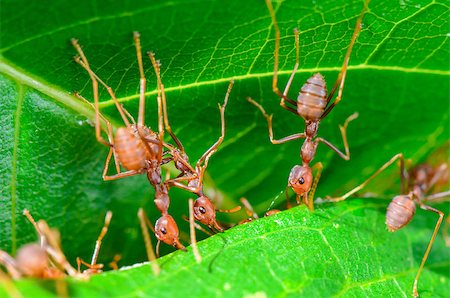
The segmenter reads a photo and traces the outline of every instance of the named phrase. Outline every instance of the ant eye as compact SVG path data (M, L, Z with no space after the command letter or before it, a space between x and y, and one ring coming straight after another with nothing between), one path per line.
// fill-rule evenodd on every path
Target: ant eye
M206 209L203 207L199 207L199 211L203 214L207 213L206 212Z
M165 228L161 228L161 231L164 235L167 234L167 230Z
M304 184L305 181L303 177L302 177L298 180L300 184Z

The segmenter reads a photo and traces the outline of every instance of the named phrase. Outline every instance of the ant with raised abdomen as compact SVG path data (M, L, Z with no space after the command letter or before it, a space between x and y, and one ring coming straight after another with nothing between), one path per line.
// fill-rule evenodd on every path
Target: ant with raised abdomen
M436 223L431 239L426 250L414 281L413 292L414 297L418 297L418 281L440 226L443 220L444 212L427 205L426 203L446 197L450 196L450 190L440 192L429 195L426 194L444 178L448 184L448 167L447 163L443 163L436 167L433 167L428 164L421 164L413 168L407 173L404 170L404 161L403 154L399 153L394 156L365 181L340 197L328 198L324 201L333 202L338 202L346 199L363 188L373 179L396 161L400 159L400 169L402 194L395 196L387 207L386 216L386 225L389 232L394 232L408 225L414 216L416 211L416 203L421 209L439 214L439 218Z
M293 167L290 173L286 190L286 197L288 198L288 188L291 187L296 194L297 203L300 203L300 196L311 211L314 209L313 199L316 186L322 170L322 165L320 162L312 167L317 167L318 171L313 182L312 168L309 165L315 155L318 144L322 142L344 159L349 161L350 157L346 134L347 124L358 117L358 113L355 113L348 117L342 126L339 126L344 144L345 154L328 141L323 138L317 136L320 121L339 103L341 99L350 56L357 37L361 29L361 23L367 7L370 0L366 0L362 11L357 20L356 24L341 70L335 83L331 91L327 96L326 84L323 76L319 72L310 77L302 87L296 101L289 98L288 93L295 74L299 66L299 31L294 29L296 53L296 63L285 88L283 94L278 88L278 73L280 38L280 33L271 0L265 0L270 13L275 31L274 72L272 86L274 93L281 98L280 105L285 109L294 114L302 117L305 121L305 131L279 139L273 139L272 119L272 115L268 115L262 106L251 98L247 98L248 101L259 109L267 121L270 141L274 144L279 144L298 139L305 139L300 152L302 161L302 165L297 165ZM330 103L337 89L337 96L331 104Z

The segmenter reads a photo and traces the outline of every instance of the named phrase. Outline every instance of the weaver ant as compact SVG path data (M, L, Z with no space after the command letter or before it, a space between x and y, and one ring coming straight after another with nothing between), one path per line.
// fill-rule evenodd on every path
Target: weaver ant
M97 264L97 260L103 238L104 238L108 230L109 226L112 216L112 212L108 211L105 216L104 225L102 228L100 233L97 239L91 261L91 263L88 263L82 260L81 258L77 257L78 273L82 272L81 271L81 264L85 265L88 269L83 270L83 274L87 275L98 274L103 272L102 270L104 266L103 264Z
M32 243L22 246L18 251L15 258L11 257L8 253L0 250L0 264L4 266L13 280L25 277L29 277L47 279L56 279L64 277L67 274L71 276L83 277L70 265L60 247L59 240L59 236L58 232L50 228L45 221L41 220L36 223L29 211L25 209L23 213L35 228L39 236L39 243Z
M217 141L200 157L196 164L195 169L191 167L185 167L188 162L188 157L181 143L177 142L178 148L171 151L176 168L182 172L178 177L166 181L167 185L177 187L192 192L198 196L194 203L193 209L194 211L194 219L211 228L221 232L225 229L216 221L216 211L223 212L235 212L241 209L238 206L229 210L216 210L212 202L203 192L203 178L210 158L217 150L223 141L225 136L225 118L224 116L225 110L234 81L230 81L223 104L219 106L221 121L221 135ZM165 122L165 127L168 133L172 135L173 133L167 121L167 113L166 110L164 114ZM166 100L163 92L162 98L164 104ZM182 183L182 182L188 181L187 185Z
M144 75L139 32L134 32L133 36L136 50L140 76L140 88L138 120L137 125L133 117L118 101L112 89L95 74L90 67L88 61L76 39L70 40L80 56L75 56L75 61L87 71L92 81L95 113L95 130L97 140L110 148L105 164L102 176L104 180L114 180L139 174L146 173L149 181L155 189L154 203L162 215L155 224L155 231L158 239L179 249L185 249L178 239L178 228L173 218L168 213L170 201L167 188L161 178L161 165L171 161L173 157L162 158L167 153L163 151L163 147L173 148L174 147L164 142L164 133L161 96L163 88L159 76L159 68L153 54L149 52L149 57L154 67L158 80L158 94L157 98L158 110L158 134L153 131L144 124L146 79ZM114 103L125 125L117 129L114 137L111 125L99 111L98 82L106 88ZM111 176L107 174L110 161L113 155L117 173ZM101 136L101 127L100 118L107 124L108 141ZM121 173L120 164L128 171ZM171 136L175 138L175 142L179 142L172 133Z
M315 190L323 167L320 162L315 165L311 168L309 165L315 155L318 144L322 142L344 159L349 161L350 157L346 134L348 123L358 117L358 113L354 113L348 117L342 126L339 126L344 144L345 154L328 141L323 138L317 136L320 121L327 116L330 112L341 100L350 55L357 37L361 29L361 23L367 7L370 0L366 0L362 11L357 20L355 27L341 70L335 83L331 91L328 96L324 78L319 72L310 77L302 87L296 101L289 98L288 93L295 74L299 66L299 31L294 29L296 54L296 63L285 88L282 94L278 87L278 73L280 38L280 33L271 0L265 0L271 16L275 32L274 71L272 86L274 93L281 98L280 105L289 112L302 117L305 121L305 132L295 134L279 139L273 139L272 120L272 115L268 115L262 106L251 98L247 98L248 101L259 109L267 121L270 141L274 144L279 144L298 139L305 139L300 152L302 160L302 165L297 165L293 167L290 173L286 190L286 197L289 198L288 191L290 186L296 194L296 198L298 205L300 202L300 196L310 210L314 209L313 199ZM317 167L316 177L313 182L312 169ZM330 103L337 89L338 93L334 101Z
M416 212L416 203L421 209L439 214L439 218L436 223L434 230L414 281L413 290L413 296L418 298L418 281L427 258L444 217L444 212L427 205L426 203L446 197L450 196L450 190L427 195L434 186L444 179L448 182L448 167L447 163L443 163L436 167L433 167L428 164L422 164L413 168L406 174L404 170L404 159L403 154L399 153L394 156L374 173L365 181L350 191L339 197L333 198L328 198L324 201L335 202L342 201L363 188L374 178L396 161L400 159L400 170L402 194L395 196L387 207L386 216L386 224L389 232L394 232L409 224Z

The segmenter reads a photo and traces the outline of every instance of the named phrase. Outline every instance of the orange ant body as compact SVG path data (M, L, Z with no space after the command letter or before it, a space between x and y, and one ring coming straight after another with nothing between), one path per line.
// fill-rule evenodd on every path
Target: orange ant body
M404 170L404 161L403 154L399 153L393 157L381 167L365 181L350 191L340 197L332 198L327 198L326 201L335 202L341 201L346 199L353 194L365 187L365 185L397 160L400 160L400 168L402 191L403 194L395 196L391 201L387 208L386 215L386 225L389 232L394 232L408 225L416 213L416 206L417 204L421 209L439 214L439 218L436 223L432 236L423 257L413 285L413 296L418 298L418 281L427 258L444 217L444 212L427 205L426 203L446 197L450 196L450 190L427 195L434 186L444 179L448 180L448 166L445 162L434 168L427 164L422 164L415 167L406 174Z
M9 274L14 279L18 279L24 277L29 277L45 279L56 279L64 277L67 274L71 276L76 276L81 277L74 268L70 265L60 247L59 242L59 236L57 232L49 228L46 222L42 220L36 223L32 217L29 211L25 209L23 213L32 224L39 235L40 243L32 243L22 246L18 251L15 259L5 252L0 249L0 263L5 267Z
M361 29L361 23L368 4L369 0L365 2L364 7L358 19L340 72L331 92L327 95L326 83L323 77L319 72L310 77L302 87L296 101L289 98L288 93L295 74L299 65L299 31L294 29L296 52L296 63L283 93L278 88L278 67L280 40L280 33L272 5L271 0L265 0L271 16L275 30L274 72L272 86L274 93L281 98L280 105L285 109L294 114L302 117L305 121L305 131L279 139L273 139L272 120L272 115L268 115L262 106L251 98L246 98L250 103L256 106L267 120L270 140L273 144L279 144L298 139L305 139L300 152L302 161L302 165L297 165L293 167L290 173L286 190L286 198L289 196L287 191L290 186L296 194L297 203L300 203L300 196L310 210L314 209L313 199L316 186L322 170L322 163L317 163L314 167L318 167L318 172L313 182L312 168L309 165L315 155L318 144L321 142L337 153L340 157L346 160L351 159L347 142L346 131L348 123L358 117L357 112L348 117L345 122L340 128L345 150L345 154L327 140L317 136L320 121L341 101L344 84L350 56L357 37ZM336 98L330 105L330 103L337 89L339 91Z
M164 133L161 94L164 90L160 79L159 66L152 53L148 53L158 79L158 95L157 99L158 107L158 134L153 131L144 124L145 99L146 81L144 74L140 41L140 35L137 31L133 34L140 75L140 94L138 118L138 124L135 123L133 118L118 101L112 89L95 74L90 67L88 61L76 39L72 39L72 43L79 55L74 60L88 72L93 86L96 137L99 142L111 148L104 166L103 175L103 180L114 180L139 174L146 173L149 181L155 190L154 203L162 215L155 225L155 232L158 239L179 249L185 249L178 239L178 228L173 218L168 213L170 201L167 188L161 178L161 165L170 161L172 157L163 158L163 147L173 148L174 147L164 142ZM98 82L102 84L108 91L126 126L117 129L115 136L113 136L111 125L99 111ZM113 155L117 173L111 176L107 175L110 161ZM101 127L100 118L107 124L108 142L101 135ZM121 173L120 164L128 171ZM175 138L175 142L179 142L172 133L171 136Z

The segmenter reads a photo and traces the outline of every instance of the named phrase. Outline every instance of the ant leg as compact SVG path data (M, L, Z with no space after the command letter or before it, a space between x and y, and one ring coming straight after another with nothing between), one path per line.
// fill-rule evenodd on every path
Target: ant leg
M336 202L341 201L346 199L353 194L364 188L369 182L379 174L384 171L387 167L394 163L397 159L400 159L400 163L401 175L403 181L404 165L404 158L402 153L399 153L394 156L387 162L383 165L373 174L365 181L350 191L339 197L333 198L327 197L325 201L330 202Z
M23 215L27 217L27 218L34 227L37 232L38 233L40 238L40 242L41 248L44 248L47 244L48 246L48 240L47 240L45 235L40 228L32 216L28 209L24 209L22 213L23 213Z
M133 31L133 36L135 45L138 64L140 76L140 89L139 104L138 121L138 125L142 127L142 126L146 125L144 124L145 108L145 99L146 83L146 79L144 74L142 57L142 53L140 39L140 33L135 31L134 33Z
M280 92L278 88L278 73L279 59L280 37L280 33L277 21L276 20L275 13L272 5L271 0L266 0L266 4L268 8L269 12L271 16L275 32L275 39L274 62L274 72L272 84L272 88L274 93L281 98L280 105L287 110L292 112L298 115L297 111L294 109L285 105L285 101L286 101L295 106L297 105L296 101L288 98L287 95ZM294 68L293 74L291 76L293 79L293 76L298 67L298 54L296 64ZM297 55L299 51L298 46L298 30L295 39L296 37L296 43ZM292 80L290 79L286 86L285 93L288 91Z
M199 224L195 222L194 223L194 227L209 236L213 236L215 233L214 234L205 229ZM189 218L184 215L181 217L187 222L189 222Z
M160 272L160 268L158 264L155 260L156 260L155 252L154 252L150 236L147 227L150 223L143 209L139 208L138 212L138 216L143 236L147 254L147 256L150 262L152 269L153 272L155 276L158 276Z
M79 55L75 57L75 61L83 67L88 73L93 83L94 93L94 103L97 112L99 108L98 105L99 100L98 95L98 81L105 87L112 98L126 126L129 127L130 125L125 113L125 109L118 101L114 93L111 88L102 81L92 70L89 65L88 61L76 39L71 39L72 44L77 51ZM98 116L96 116L97 124L98 122ZM96 129L99 132L100 129L96 127Z
M164 183L171 185L169 186L174 186L181 189L188 191L200 196L199 191L200 191L200 187L190 187L177 181L175 177L175 179L169 180ZM190 178L194 178L190 180L192 180L197 177L187 177ZM186 179L186 180L190 181L187 179ZM181 176L180 178L182 178Z
M312 185L309 192L308 197L308 202L306 202L307 205L311 212L312 211L314 210L314 197L315 191L317 187L323 168L323 166L321 162L317 162L312 168L312 170L316 169L317 167L317 171Z
M113 132L111 124L106 118L105 116L98 111L98 107L97 106L97 110L94 105L78 93L73 94L87 104L91 106L96 112L96 115L98 112L99 117L105 122L107 126L107 130L104 130L108 137L108 142L103 139L100 134L96 134L97 141L111 148L107 158L104 169L104 170L105 175L108 169L107 165L109 165L109 161L111 157L111 154L114 154L114 160L117 173L120 173L120 167L117 155L114 149L114 143ZM106 166L106 170L105 172L105 168Z
M272 119L273 115L268 115L262 106L251 98L247 96L247 101L248 101L259 109L263 115L266 119L268 124L269 138L272 144L279 144L298 139L307 137L305 133L300 133L288 136L281 139L275 139L273 138Z
M34 226L41 232L47 243L44 248L49 256L55 263L66 271L68 275L73 276L77 276L77 270L71 266L61 249L58 236L59 234L50 228L45 221L41 220L36 224L32 218L31 214L26 210L24 210L24 214L31 222L31 219Z
M121 178L133 176L141 173L140 171L132 170L128 171L119 173L114 175L108 176L104 171L103 176L103 180L106 181L121 179ZM105 167L105 168L107 172L107 167Z
M117 255L114 255L113 260L108 264L110 268L112 268L113 270L117 270L119 269L118 264L118 263L121 259L123 257L119 254L115 254Z
M149 57L151 61L154 68L158 83L158 89L159 87L161 93L162 107L163 114L164 124L166 130L174 141L179 149L183 154L185 152L184 147L177 137L176 137L171 128L169 122L168 118L167 105L165 92L160 75L160 64L156 61L154 57L154 53L149 53Z
M92 256L90 267L90 268L94 268L97 264L97 260L102 241L108 230L110 222L112 217L112 213L111 211L107 211L104 222L104 225L97 239L95 246L94 252ZM104 266L102 264L98 264L102 266L99 269Z
M422 270L427 259L429 253L433 244L438 231L443 219L444 213L441 211L426 205L420 203L420 205L421 209L433 212L438 214L439 218L435 226L435 228L428 246L426 251L422 259L422 261L414 281L413 291L413 295L414 297L418 297L419 296L417 288L418 288L418 281Z
M350 44L347 51L341 70L335 83L333 87L326 100L328 104L333 97L336 90L339 85L338 94L336 98L331 105L328 106L321 116L321 120L322 119L327 116L328 113L341 101L346 75L347 70L349 62L350 55L356 40L362 27L361 23L368 6L370 0L366 0L360 15L357 20Z
M193 199L189 199L189 218L190 230L190 234L191 246L197 263L201 263L202 259L197 246L195 230L194 219L194 203Z
M427 186L426 190L423 192L426 192L432 188L435 184L445 176L448 174L448 166L446 163L442 163L437 169L434 174Z
M206 168L210 157L216 152L218 147L220 146L224 139L225 135L225 117L224 115L225 111L228 101L231 90L233 86L234 82L232 79L230 82L222 105L218 104L220 112L221 122L221 135L217 141L206 151L198 161L196 167L199 168L202 163L204 163L203 168ZM199 182L200 186L204 175L200 175L199 180L200 178L200 184Z
M258 219L259 217L257 213L255 212L253 208L249 202L246 198L241 198L240 200L243 205L244 205L245 211L249 217L251 217L255 219Z
M5 267L12 279L17 279L21 278L22 275L18 269L14 258L9 255L9 254L2 250L0 250L0 264ZM3 271L0 270L0 275Z
M343 153L335 146L328 141L320 137L316 138L316 142L321 142L328 146L331 149L336 152L339 156L345 160L349 160L350 158L350 153L346 133L349 122L353 121L354 120L359 116L358 112L355 112L346 119L343 125L339 125L344 146L345 154Z
M162 100L163 93L165 98L164 86L162 83L160 75L160 66L159 61L156 61L154 57L154 53L148 51L148 55L150 59L156 74L157 78L157 88L158 96L157 94L158 116L158 135L162 144L164 141L164 112L163 110L164 108ZM176 137L176 142L178 141L177 145L181 144ZM172 132L169 126L170 132L168 133Z

